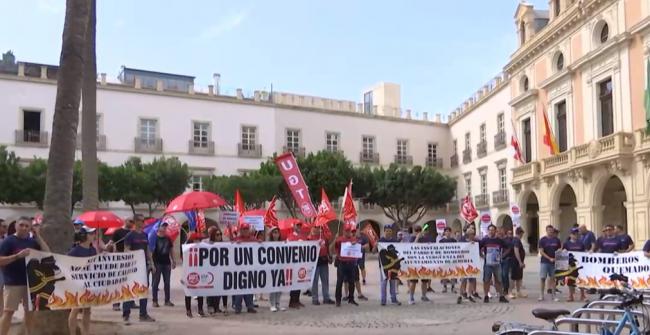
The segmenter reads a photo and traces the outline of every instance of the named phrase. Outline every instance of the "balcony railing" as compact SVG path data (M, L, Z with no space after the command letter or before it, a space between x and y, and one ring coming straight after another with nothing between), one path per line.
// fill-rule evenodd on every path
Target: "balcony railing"
M540 167L539 162L533 161L535 162L530 162L521 166L516 167L512 169L513 173L513 179L512 184L518 184L536 179L539 175L540 171Z
M450 157L450 167L453 168L458 167L458 156L459 155L455 154Z
M362 152L364 151L360 152L360 157L359 159L360 163L380 164L379 163L379 154L375 152Z
M30 130L15 130L15 144L18 146L48 147L48 133L46 132Z
M262 145L260 144L246 144L238 143L238 155L239 157L248 158L261 158L262 156Z
M410 155L395 155L394 158L394 163L399 165L412 166L413 164L413 157Z
M466 164L470 163L472 159L472 153L470 148L466 148L463 152L463 163Z
M99 151L105 151L106 149L106 135L101 135L97 134L97 140L96 144L98 152ZM76 146L78 150L81 150L82 139L81 134L77 134L76 142Z
M153 138L155 139L148 138L136 137L134 140L134 144L135 152L140 153L162 153L163 149L163 142L161 138Z
M214 141L200 141L188 140L188 153L195 155L214 155L215 151L215 146Z
M509 204L509 193L507 189L503 189L495 191L492 194L492 199L493 205L498 206L510 205Z
M485 157L487 154L487 143L485 140L480 142L477 145L477 157L480 158Z
M489 201L489 194L479 194L474 197L475 204L476 208L486 208L490 206Z
M503 149L507 147L506 138L506 133L503 131L499 131L494 137L494 149L495 151Z
M641 150L646 149L650 149L650 134L648 134L647 135L645 127L636 131L636 135L637 137L636 141L637 145L636 148Z
M426 166L429 167L434 167L440 169L444 168L443 167L443 159L441 158L431 157L427 157L426 160Z
M301 157L305 157L306 152L304 147L292 147L284 146L283 148L283 152L292 152L293 154L296 158Z

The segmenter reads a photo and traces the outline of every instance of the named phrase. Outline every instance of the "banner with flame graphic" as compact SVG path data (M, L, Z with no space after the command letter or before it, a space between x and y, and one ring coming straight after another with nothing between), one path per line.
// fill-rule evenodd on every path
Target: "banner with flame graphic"
M30 250L30 254L26 259L31 310L52 310L91 307L147 298L149 292L145 263L145 256L143 250L121 253L106 253L91 257L75 257L34 250Z
M632 251L634 252L616 254L572 252L575 260L575 265L578 269L578 276L576 280L576 286L584 288L590 288L603 289L616 287L616 283L609 279L611 275L615 273L627 276L632 287L639 290L650 290L650 259L645 256L642 251Z
M382 273L393 272L401 279L411 280L420 279L446 279L479 277L482 270L482 263L480 257L478 243L395 243L379 242L380 260L384 269Z

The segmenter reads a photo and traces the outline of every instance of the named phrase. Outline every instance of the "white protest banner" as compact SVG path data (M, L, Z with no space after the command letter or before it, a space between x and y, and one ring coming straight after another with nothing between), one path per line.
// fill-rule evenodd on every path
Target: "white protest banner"
M145 256L143 250L121 253L105 253L92 257L75 257L34 250L30 250L30 255L25 258L30 298L30 308L34 310L51 310L90 307L146 298L148 294L148 289Z
M244 223L250 224L252 228L256 231L264 231L264 217L262 216L252 216L244 215L243 218Z
M363 257L361 247L363 246L359 243L355 243L354 246L352 243L348 242L343 242L345 243L341 243L341 248L340 252L343 257L355 258L359 259Z
M633 252L617 254L574 252L570 252L575 260L575 266L578 270L578 277L576 281L576 285L583 288L612 288L616 284L609 279L612 274L621 274L628 277L630 285L635 289L644 290L650 289L650 259L644 256L643 251L633 251Z
M480 259L478 243L395 243L379 242L380 259L402 260L393 264L390 270L397 273L399 278L408 280L415 279L446 279L476 277L480 277L482 264Z
M204 243L183 245L183 280L185 284L185 294L189 296L215 296L266 293L282 291L303 290L310 288L315 272L319 251L319 241L293 241L289 242L234 243L228 242L210 244Z
M221 214L220 223L223 225L227 226L234 225L232 226L237 225L239 217L239 213L235 211L222 211Z

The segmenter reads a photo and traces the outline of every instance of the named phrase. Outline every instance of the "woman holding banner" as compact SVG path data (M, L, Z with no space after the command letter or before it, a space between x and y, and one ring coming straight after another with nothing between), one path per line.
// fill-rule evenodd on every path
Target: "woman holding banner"
M280 306L281 292L273 292L269 294L270 312L285 311L285 308ZM277 226L272 228L268 233L268 237L267 241L274 242L282 241L279 228Z
M95 231L96 229L83 226L76 232L76 237L78 244L73 247L68 253L68 256L79 257L91 257L96 255L97 253L96 249L92 246L91 242L95 239ZM88 308L75 308L71 309L68 319L68 326L71 335L77 335L78 315L82 313L82 322L80 330L80 334L85 335L90 335L90 320L91 310L89 306Z
M228 296L211 296L207 298L208 313L211 315L218 313L223 313L227 314ZM208 238L203 241L204 242L210 244L223 242L223 234L221 230L216 226L211 226L208 230ZM222 311L219 307L220 299L223 303L224 310Z
M187 243L200 243L203 237L202 234L198 232L193 232L189 237ZM191 296L185 296L185 301L186 314L188 318L193 318L191 307ZM203 309L204 298L200 296L197 298L198 310L198 314L202 317L206 316Z

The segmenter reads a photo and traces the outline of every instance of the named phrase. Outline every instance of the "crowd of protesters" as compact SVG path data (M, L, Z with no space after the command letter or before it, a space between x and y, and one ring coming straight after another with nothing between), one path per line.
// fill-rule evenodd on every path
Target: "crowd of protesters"
M319 241L320 250L311 289L304 293L311 296L312 305L341 305L343 301L358 307L358 300L368 300L361 291L367 282L365 267L365 255L369 252L377 252L377 244L371 250L369 239L353 225L343 225L340 235L327 239L321 226L314 225L309 233L305 235L301 221L295 221L292 233L284 238L277 227L256 233L248 223L241 223L236 236L224 240L224 232L217 226L210 226L206 234L196 233L184 234L181 239L184 243L200 242L209 243L258 243L264 241ZM478 244L483 264L483 301L488 304L495 295L489 290L494 287L500 303L508 303L509 299L526 298L522 285L526 253L522 240L524 232L521 227L511 230L489 224L486 235L478 239L476 225L468 222L461 232L454 232L448 226L437 240L429 226L415 226L412 231L398 231L394 225L385 225L378 242L401 243L452 243L461 242ZM153 247L143 229L145 219L141 214L126 220L124 227L114 231L109 241L100 239L95 229L84 226L83 222L74 221L75 243L67 255L77 257L90 257L103 252L124 252L141 250L145 252L147 273L152 276L151 289L152 308L161 308L160 297L165 307L173 307L171 292L171 272L182 260L176 259L174 242L167 237L167 224L163 222L158 226ZM24 257L29 256L29 249L50 251L39 232L41 222L34 222L33 218L22 217L8 224L0 219L0 266L2 270L0 281L2 316L0 323L0 334L7 334L14 313L20 304L26 307L29 298ZM605 225L599 238L584 226L574 225L570 230L568 239L561 242L557 228L548 225L544 236L538 241L540 264L540 302L549 294L554 301L560 301L557 296L555 260L557 251L624 253L634 250L634 242L621 226ZM256 313L265 297L246 294L229 297L225 296L185 297L186 316L192 319L192 300L196 300L198 315L202 317L228 312L231 307L235 315L243 312ZM457 294L457 303L469 302L476 303L481 297L477 290L477 278L460 278L441 281L442 293ZM404 284L395 272L385 271L385 275L380 277L380 304L385 307L390 297L390 304L399 305L399 286ZM125 324L130 324L131 309L138 308L140 322L155 322L148 312L148 297L113 305L114 311L121 311ZM90 334L90 308L71 309L69 316L69 328L76 330L78 326L82 334ZM429 302L428 293L434 291L430 279L407 281L408 304L416 304L415 294L419 283L420 301ZM341 245L347 242L361 245L363 258L352 258L341 255ZM271 312L286 311L281 292L271 292L267 303ZM301 291L290 291L287 307L294 310L306 307L300 301ZM330 295L329 272L333 264L336 275L334 301ZM25 309L24 323L28 334L33 326L33 313ZM569 295L566 301L575 301L575 282L569 282ZM646 257L650 257L650 240L642 247ZM586 300L585 290L580 289L580 300ZM159 292L161 281L163 293Z

